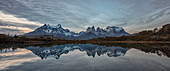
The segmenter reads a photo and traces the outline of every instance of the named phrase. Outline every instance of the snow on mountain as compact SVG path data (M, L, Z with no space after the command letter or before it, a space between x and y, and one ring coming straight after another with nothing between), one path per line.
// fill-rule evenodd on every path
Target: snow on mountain
M54 28L62 28L61 24L56 25L58 26L54 26Z
M70 30L62 28L61 24L59 24L55 26L51 26L48 24L44 24L44 25L36 29L32 32L24 34L26 35L24 36L31 35L52 35L56 37L60 37L68 39L86 39L84 40L89 39L100 37L116 37L125 35L129 35L129 33L128 33L121 27L109 26L105 29L100 28L98 27L95 31L95 27L94 26L90 27L88 27L86 31L83 31L79 33L75 33L70 31Z
M70 36L76 35L76 33L72 32L71 32L67 29L63 29L61 25L59 24L56 26L52 27L48 24L49 25L45 24L44 25L36 29L32 32L25 34L26 36L29 35L52 35L58 37L65 37L63 38Z
M88 27L86 31L87 32L82 33L78 38L89 39L100 37L117 37L125 35L129 35L129 33L128 33L121 27L109 26L105 29L103 29L99 27L98 27L96 31L94 26L92 27Z
M109 25L106 29L107 32L112 31L119 32L124 29L121 27L110 26Z

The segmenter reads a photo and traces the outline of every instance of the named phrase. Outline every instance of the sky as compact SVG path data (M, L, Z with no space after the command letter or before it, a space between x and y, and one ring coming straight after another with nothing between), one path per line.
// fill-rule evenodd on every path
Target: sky
M132 33L136 33L143 30L148 30L152 29L156 27L160 28L162 26L168 23L170 23L170 0L0 0L0 33L3 34L22 34L30 32L43 25L44 24L49 24L53 26L60 24L65 28L69 29L72 31L76 32L85 31L87 27L93 26L98 27L105 28L108 26L114 26L123 27L127 32Z

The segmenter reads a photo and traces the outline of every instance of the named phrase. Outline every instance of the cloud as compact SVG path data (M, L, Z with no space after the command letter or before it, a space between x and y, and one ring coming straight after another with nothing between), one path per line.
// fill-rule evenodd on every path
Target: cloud
M38 0L0 0L0 25L6 26L23 27L27 28L34 29L41 25L41 23L45 23L53 25L62 24L64 28L68 28L72 31L78 32L84 30L89 26L94 26L104 28L108 26L119 26L125 28L128 32L135 33L143 30L155 28L153 27L159 27L166 23L170 22L167 18L169 18L170 13L169 10L170 0L139 0L88 0ZM4 18L1 17L3 16Z
M0 30L2 35L2 32L6 34L10 34L8 33L12 34L16 34L20 35L26 33L33 31L33 29L28 28L24 27L20 27L8 26L0 26Z
M0 21L0 26L9 26L22 27L27 27L31 29L35 29L36 28L40 26L38 25L32 25L20 23L16 23L8 22L4 22Z
M21 23L25 25L35 25L40 26L43 25L38 22L33 22L26 20L28 19L22 18L18 18L13 15L2 13L4 12L0 11L0 21L4 22L15 23Z
M143 18L134 19L137 21L131 21L128 23L134 23L132 25L128 25L128 29L127 30L133 33L142 31L143 30L151 30L157 27L159 28L166 24L170 23L170 20L168 20L170 17L170 13L169 15L170 11L170 6L167 6L167 7L160 9L154 11L154 12L146 14ZM132 28L129 27L134 27ZM133 29L138 29L136 30Z
M40 22L34 22L26 20L28 19L22 18L18 18L13 15L9 14L5 14L4 12L0 11L0 26L1 32L3 32L7 34L7 33L12 32L14 34L14 32L18 32L16 33L15 34L20 34L27 33L31 31L33 31L33 27L35 29L36 28L42 25L43 24L38 23Z

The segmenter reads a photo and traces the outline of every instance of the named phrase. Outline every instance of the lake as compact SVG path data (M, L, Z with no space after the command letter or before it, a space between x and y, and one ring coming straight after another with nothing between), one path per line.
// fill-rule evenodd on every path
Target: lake
M72 44L52 45L21 45L23 44L18 45L14 45L10 44L11 45L5 44L1 44L0 47L0 71L126 71L170 71L170 44Z

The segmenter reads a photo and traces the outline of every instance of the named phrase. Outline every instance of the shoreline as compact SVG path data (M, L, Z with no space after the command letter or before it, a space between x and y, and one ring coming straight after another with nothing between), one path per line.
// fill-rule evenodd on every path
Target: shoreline
M170 41L92 41L92 43L170 43ZM91 41L90 40L90 42L91 42Z
M68 40L66 41L26 41L20 42L14 41L16 42L10 41L12 42L5 42L0 44L19 44L17 43L22 44L28 44L26 43L31 44L70 44L74 43L81 44L91 43L92 44L105 44L109 43L107 44L114 43L142 43L140 44L145 43L154 43L152 44L156 43L160 44L159 43L165 44L170 43L170 41L97 41L83 40Z

